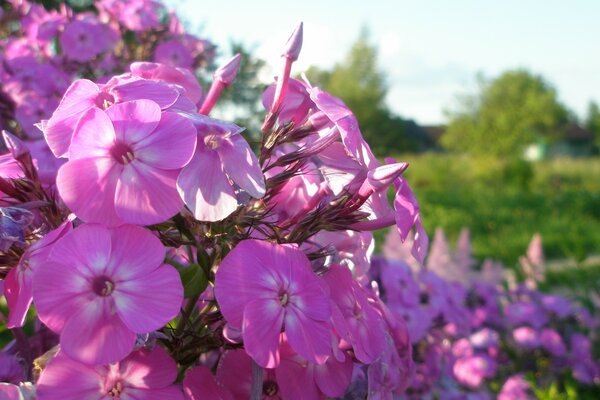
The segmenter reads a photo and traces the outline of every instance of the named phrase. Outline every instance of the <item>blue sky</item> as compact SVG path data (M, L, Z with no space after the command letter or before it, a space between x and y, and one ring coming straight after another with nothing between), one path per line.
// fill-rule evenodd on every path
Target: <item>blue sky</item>
M508 68L524 67L541 74L558 89L560 99L580 117L584 116L590 99L600 102L600 1L521 0L485 1L464 0L444 1L363 0L329 1L304 0L291 2L268 0L260 1L166 0L168 4L198 33L226 49L229 38L239 40L254 48L257 55L267 60L272 69L267 77L274 75L282 46L298 21L304 21L304 46L294 72L300 72L310 65L329 67L340 60L357 37L362 26L370 28L372 42L379 47L379 65L387 73L390 89L387 100L389 107L402 116L427 124L445 122L444 109L453 107L457 95L475 90L475 75L479 72L492 78Z

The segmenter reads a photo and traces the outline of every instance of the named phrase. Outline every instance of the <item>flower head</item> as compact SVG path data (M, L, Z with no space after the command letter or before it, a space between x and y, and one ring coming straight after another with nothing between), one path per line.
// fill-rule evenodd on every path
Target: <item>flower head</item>
M326 361L331 351L330 326L331 310L328 299L320 281L312 271L309 261L303 253L291 245L280 245L258 240L246 240L241 242L224 258L217 272L215 282L215 295L224 317L232 327L241 329L246 351L259 365L268 368L276 367L280 362L279 346L281 333L285 332L290 347L306 360L320 364Z
M47 263L35 273L33 285L33 297L41 321L54 331L61 334L60 341L62 351L75 360L89 364L105 364L122 360L133 348L137 333L148 333L160 328L178 314L183 298L183 288L178 274L174 268L162 264L165 254L165 249L157 238L145 229L129 225L110 230L100 225L84 224L55 243Z

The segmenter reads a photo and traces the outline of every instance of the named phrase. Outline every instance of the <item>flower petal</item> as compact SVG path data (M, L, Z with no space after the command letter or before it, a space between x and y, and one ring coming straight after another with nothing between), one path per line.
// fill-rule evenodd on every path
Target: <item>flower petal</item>
M95 107L90 109L82 115L75 127L69 150L69 160L85 158L100 157L110 157L110 150L115 141L115 133L113 125L106 112Z
M244 344L246 351L254 360L259 365L265 368L274 368L278 365L280 360L279 349L279 344L284 315L283 309L276 299L256 299L247 304L244 309L243 332Z
M49 261L44 267L39 269L34 275L33 284L33 298L40 320L52 330L59 333L63 328L66 322L71 316L84 308L89 299L89 294L91 290L89 283L79 272L76 268L66 264L64 265Z
M62 351L71 358L86 364L103 365L120 361L130 353L135 343L136 334L127 328L118 315L110 312L112 298L97 298L92 301L88 302L83 309L68 319L61 333L60 342Z
M241 135L237 134L232 136L229 140L223 140L218 152L223 163L223 168L232 181L236 183L239 187L255 198L262 198L266 190L264 177L258 160L249 145Z
M103 395L102 391L104 378L103 373L104 368L100 368L86 365L73 360L66 356L61 350L56 357L44 368L40 377L36 385L36 393L39 399L54 400L77 399L100 399Z
M334 357L330 357L324 365L315 365L314 374L315 381L320 390L328 397L338 397L343 395L351 382L353 369L353 363L351 358L346 355L344 362L337 361Z
M163 262L166 250L158 238L152 233L146 229L132 225L123 225L110 231L110 235L111 254L110 258L106 263L107 266L105 274L114 278L116 282L130 280L147 274L156 270Z
M110 89L111 94L115 95L116 101L120 103L136 100L144 99L151 100L157 103L161 109L168 108L176 102L179 96L179 92L174 87L163 82L151 80L140 79L117 85Z
M79 217L87 222L99 222L107 226L116 226L122 224L122 221L115 212L114 200L118 177L122 168L110 158L84 158L69 161L59 169L56 181L59 194L67 206Z
M183 203L176 189L176 183L179 170L165 170L154 168L139 161L135 161L124 167L116 186L116 194L114 200L116 215L125 222L138 225L148 225L163 222L177 213L183 207Z
M285 332L290 346L301 356L307 360L319 364L323 364L331 354L331 329L329 323L321 321L316 321L307 317L303 312L299 311L296 307L290 306L287 310L285 317Z
M53 153L57 157L64 157L68 151L74 127L81 116L85 111L94 106L95 100L100 91L97 85L89 80L81 79L72 83L70 87L68 88L59 105L49 120L44 131L44 135L49 146Z
M159 124L152 134L141 140L135 145L133 150L136 158L147 164L157 168L166 169L175 169L184 167L191 159L195 151L197 136L196 129L190 120L175 113L169 112L163 113Z
M237 209L238 203L231 185L222 169L221 161L214 150L206 150L196 153L190 162L181 172L177 181L177 187L181 197L189 208L193 211L196 218L201 221L219 221L227 217Z
M116 282L113 296L117 313L128 328L137 333L147 333L159 329L178 314L183 300L183 287L178 273L172 266L164 265L156 270L141 277L123 282Z
M144 388L149 389L166 387L172 384L177 378L177 364L161 346L155 346L152 350L143 348L130 354L127 358L120 362L119 367L119 371L120 375L128 384L137 388Z
M147 100L143 99L116 104L108 108L106 112L110 118L114 127L117 140L132 145L136 143L152 133L159 123L161 116L161 110L158 104L151 100Z

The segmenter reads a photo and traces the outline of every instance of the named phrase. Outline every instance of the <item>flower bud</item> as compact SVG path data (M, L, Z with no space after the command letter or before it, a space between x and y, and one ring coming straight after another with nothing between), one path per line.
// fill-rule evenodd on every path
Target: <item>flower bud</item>
M285 46L282 56L292 61L296 61L298 58L302 47L303 37L303 24L301 21L300 23L291 35L288 40Z
M215 71L213 76L215 80L219 80L221 82L226 86L228 86L232 84L239 70L240 65L241 61L241 55L238 53L227 62L221 66Z
M4 142L7 148L10 152L14 159L22 162L23 157L27 157L30 153L29 148L17 137L5 130L3 130L2 135Z

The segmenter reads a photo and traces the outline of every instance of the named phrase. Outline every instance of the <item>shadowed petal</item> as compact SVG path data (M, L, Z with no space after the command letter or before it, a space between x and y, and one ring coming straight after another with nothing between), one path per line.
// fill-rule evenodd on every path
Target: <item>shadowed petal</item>
M136 338L135 333L125 326L117 314L111 314L110 307L111 298L103 299L98 298L90 302L80 311L69 318L62 331L60 341L62 351L71 358L86 364L110 364L121 360L127 356L133 348Z
M244 310L243 331L244 345L247 352L255 361L259 365L265 368L275 368L279 363L280 358L279 351L279 343L283 322L284 313L283 309L276 299L258 299L252 301L245 306Z
M297 309L291 305L287 310L285 318L285 332L290 346L302 357L317 364L323 364L331 354L331 342L330 344L331 330L329 324L324 322L312 320Z
M155 271L132 280L116 283L114 295L115 305L117 312L128 328L137 333L145 333L159 329L178 314L183 300L183 287L178 273L172 266L164 265Z

